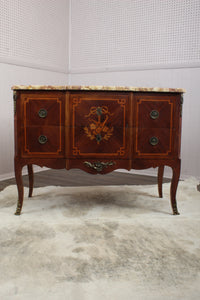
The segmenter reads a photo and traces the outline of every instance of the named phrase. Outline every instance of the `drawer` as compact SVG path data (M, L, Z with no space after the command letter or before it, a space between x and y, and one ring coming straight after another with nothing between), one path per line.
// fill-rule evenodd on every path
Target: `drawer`
M142 98L141 96L141 98L137 100L136 109L136 127L143 128L170 128L174 127L173 123L174 107L174 102L169 98L160 99L157 97L153 99L149 98Z
M41 126L64 126L64 103L63 98L55 95L55 97L51 96L52 97L45 95L37 95L37 97L33 95L29 95L24 98L23 106L24 105L23 109L24 113L24 126L30 126L34 125Z
M139 127L136 131L136 136L135 151L136 155L141 156L167 156L171 154L172 154L174 138L174 131L169 129L154 129L150 128L144 129Z
M55 157L59 156L64 156L64 127L55 126L41 127L36 126L33 126L29 127L23 128L24 134L23 133L24 139L24 144L23 155L26 156L28 155L41 157L49 155Z

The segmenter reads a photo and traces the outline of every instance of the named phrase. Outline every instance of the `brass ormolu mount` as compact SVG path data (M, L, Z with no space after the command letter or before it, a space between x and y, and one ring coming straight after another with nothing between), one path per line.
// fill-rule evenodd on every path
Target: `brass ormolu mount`
M101 172L103 169L109 167L107 166L111 166L115 165L115 162L111 161L107 162L101 162L99 161L91 163L92 162L85 161L84 163L87 167L91 168L96 171L99 172Z

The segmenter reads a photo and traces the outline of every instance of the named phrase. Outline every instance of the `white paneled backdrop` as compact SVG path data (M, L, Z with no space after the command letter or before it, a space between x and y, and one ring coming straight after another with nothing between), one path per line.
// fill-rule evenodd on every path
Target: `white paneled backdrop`
M0 0L0 52L0 61L25 66L33 67L67 73L67 59L66 55L67 51L67 44L66 40L68 27L67 28L66 0Z
M163 68L200 65L200 0L194 0L122 0L71 0L71 34L70 71L74 73L82 71L94 71L133 69Z

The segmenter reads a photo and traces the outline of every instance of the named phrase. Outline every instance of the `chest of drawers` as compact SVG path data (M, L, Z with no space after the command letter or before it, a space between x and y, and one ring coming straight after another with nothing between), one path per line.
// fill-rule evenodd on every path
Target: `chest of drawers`
M32 196L33 186L33 164L59 169L63 168L67 169L78 168L93 174L104 174L117 169L144 169L152 167L158 167L158 186L159 196L162 197L162 182L164 166L171 166L173 174L171 184L171 203L173 214L178 214L176 202L176 192L180 174L180 154L182 107L184 89L168 89L113 87L59 86L13 86L14 93L15 145L15 174L18 190L18 202L16 214L20 215L23 203L23 193L22 168L27 164L29 176L29 196Z

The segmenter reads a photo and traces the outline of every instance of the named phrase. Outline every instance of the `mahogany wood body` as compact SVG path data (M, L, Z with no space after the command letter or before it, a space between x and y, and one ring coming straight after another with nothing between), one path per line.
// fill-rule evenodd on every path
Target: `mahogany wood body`
M15 110L15 173L19 196L16 214L20 215L23 203L23 192L22 169L26 164L28 168L30 187L29 196L32 197L33 185L33 164L58 169L64 168L69 169L76 167L92 174L104 174L117 169L144 169L152 167L158 167L158 184L159 196L162 197L162 180L165 165L170 166L173 172L171 187L171 203L173 214L178 214L176 202L176 194L180 173L181 116L182 108L182 93L115 91L83 91L77 90L73 91L63 90L14 90Z

